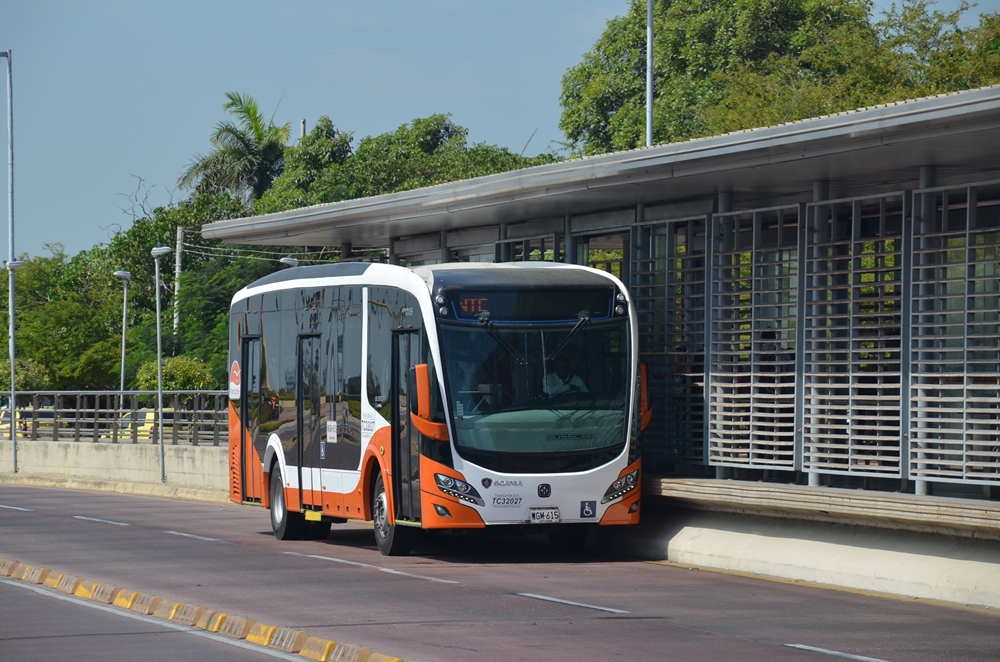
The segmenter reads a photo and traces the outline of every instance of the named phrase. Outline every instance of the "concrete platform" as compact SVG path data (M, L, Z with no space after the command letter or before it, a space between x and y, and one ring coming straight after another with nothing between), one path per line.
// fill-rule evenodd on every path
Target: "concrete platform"
M686 509L677 500L649 496L643 502L642 522L636 527L616 531L609 542L617 549L644 559L662 559L689 566L708 568L874 593L1000 610L1000 546L991 540L831 522Z
M643 494L665 498L667 504L691 509L823 522L840 523L994 540L1000 540L1000 501L954 498L823 487L729 480L705 480L644 477Z

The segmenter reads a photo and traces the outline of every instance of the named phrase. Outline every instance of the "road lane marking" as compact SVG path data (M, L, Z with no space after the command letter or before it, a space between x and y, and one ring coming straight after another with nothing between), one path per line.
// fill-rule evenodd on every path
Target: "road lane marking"
M155 618L62 594L52 592L42 587L4 578L0 578L0 582L8 585L31 590L39 594L143 622L148 624L176 630L185 633L205 638L214 641L272 657L297 662L302 662L302 657L285 653L275 649L259 646L195 628Z
M406 572L365 563L330 557L315 555L303 554L291 551L282 553L306 558L312 558L376 570L383 572L441 583L452 584L457 584L460 582L421 575Z
M783 644L785 647L818 653L831 656L862 662L888 662L881 659L857 655L798 644Z
M232 544L228 541L200 536L192 534L174 531L165 531L165 533L190 538L206 541L215 542L225 544Z
M29 509L20 507L5 505L0 505L0 509L1 508L20 511L27 512L35 512L31 509Z
M560 599L552 597L529 593L516 593L516 595L529 598L557 603L584 608L619 614L629 614L630 612L623 610L607 607L600 606Z
M87 517L83 516L72 516L76 519L96 522L110 524L120 526L129 526L129 524L108 520L96 518Z

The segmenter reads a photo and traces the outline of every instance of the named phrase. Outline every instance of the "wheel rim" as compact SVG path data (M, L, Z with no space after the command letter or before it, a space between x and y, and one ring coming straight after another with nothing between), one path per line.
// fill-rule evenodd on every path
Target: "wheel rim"
M280 524L284 519L285 515L285 511L283 491L280 486L276 486L277 488L272 495L272 500L271 509L273 518L275 523Z
M385 491L381 491L376 498L374 510L374 520L375 528L380 537L384 539L388 537L388 529L387 504Z

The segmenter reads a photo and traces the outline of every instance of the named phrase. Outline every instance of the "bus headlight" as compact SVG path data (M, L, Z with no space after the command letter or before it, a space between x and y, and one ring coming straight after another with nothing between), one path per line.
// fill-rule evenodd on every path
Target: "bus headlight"
M601 503L603 504L619 498L636 488L638 484L639 471L638 469L617 479L610 485L602 499Z
M434 474L434 478L439 490L448 495L457 498L462 501L485 507L485 503L481 496L474 487L464 481L448 476L440 474Z

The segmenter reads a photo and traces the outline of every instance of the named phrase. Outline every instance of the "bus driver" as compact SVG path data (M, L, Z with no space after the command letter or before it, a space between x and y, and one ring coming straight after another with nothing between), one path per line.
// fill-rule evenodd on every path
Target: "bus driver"
M570 373L570 363L568 359L565 355L560 355L554 359L553 365L554 371L546 374L545 379L545 391L548 396L552 397L571 392L577 392L588 393L587 389L584 383L580 377Z

